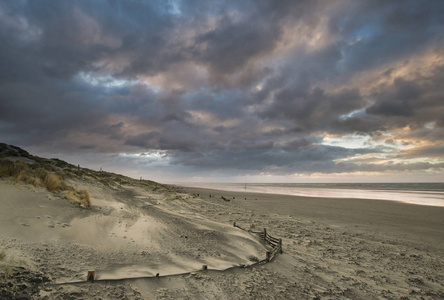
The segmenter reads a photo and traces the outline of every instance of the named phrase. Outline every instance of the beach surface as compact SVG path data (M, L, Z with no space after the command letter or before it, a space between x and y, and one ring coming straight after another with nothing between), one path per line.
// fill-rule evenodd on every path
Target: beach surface
M327 199L225 191L173 186L168 189L159 189L136 183L106 185L98 181L68 181L73 186L86 184L91 194L93 205L91 209L85 209L43 189L2 180L0 184L1 197L0 226L1 249L12 266L12 278L26 278L24 284L14 282L14 297L27 296L32 299L293 299L444 299L444 208L365 199ZM233 222L246 229L261 231L266 228L268 233L283 240L283 253L276 256L272 262L251 266L255 261L264 259L266 248L257 236L232 226ZM85 282L87 271L95 270L97 282ZM200 270L206 264L209 270Z

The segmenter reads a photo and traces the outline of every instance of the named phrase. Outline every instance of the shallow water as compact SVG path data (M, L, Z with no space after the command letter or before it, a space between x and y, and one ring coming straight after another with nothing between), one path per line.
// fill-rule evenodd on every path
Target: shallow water
M289 184L279 183L261 184L217 183L182 183L183 186L217 189L229 191L277 194L307 197L336 198L344 198L367 199L395 201L412 204L444 207L444 183L352 183L300 184Z

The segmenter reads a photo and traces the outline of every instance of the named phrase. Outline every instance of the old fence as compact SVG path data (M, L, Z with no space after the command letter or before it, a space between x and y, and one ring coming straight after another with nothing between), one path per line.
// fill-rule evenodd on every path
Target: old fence
M250 229L245 229L236 224L236 222L233 222L233 226L250 233L257 234L264 243L265 244L270 246L271 250L266 252L266 258L259 262L268 262L272 260L278 253L283 253L282 246L282 239L274 237L267 233L267 229L265 227L263 231L254 231Z
M267 249L265 259L260 260L248 265L243 265L237 266L241 268L250 267L259 264L267 263L271 261L275 258L278 253L283 253L282 246L282 239L271 236L267 231L265 227L263 231L254 231L250 229L245 229L240 226L234 222L233 226L247 232L257 235ZM133 279L150 278L155 277L153 276L146 276L134 278L105 279L95 279L96 271L88 271L87 277L86 281L81 281L58 283L61 284L69 284L87 282L92 282L96 280L105 281L116 281L120 280ZM162 276L158 273L154 276L157 277L163 277L190 274L200 270L195 271L178 274L174 274ZM201 271L209 270L207 265L203 265ZM226 271L237 267L235 266L222 270L216 270L219 271Z

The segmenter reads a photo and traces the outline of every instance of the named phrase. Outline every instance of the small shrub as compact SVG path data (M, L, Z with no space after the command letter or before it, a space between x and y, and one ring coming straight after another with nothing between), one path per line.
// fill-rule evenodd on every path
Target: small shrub
M56 174L52 173L47 173L47 174L44 180L45 187L46 187L48 191L54 192L60 190L62 186L61 182L59 178Z
M41 186L41 182L39 178L38 177L34 177L32 183L34 187L39 187Z
M69 201L73 203L77 203L87 208L90 208L92 204L91 202L90 195L87 189L83 189L78 191L73 190L64 194L63 197Z
M61 182L60 189L63 190L72 190L73 188L66 183L66 182L62 180Z
M37 175L43 183L44 182L46 177L48 173L49 172L44 169L40 167L41 168L37 168L35 172L36 173L36 177Z
M78 203L79 201L78 202L78 197L76 195L74 191L72 191L70 192L64 193L63 196L64 198L73 203Z
M90 208L92 204L91 202L90 195L87 189L83 189L79 191L78 191L80 198L81 202L85 207Z
M0 177L7 177L12 176L14 167L14 163L12 161L6 160L2 160L0 164Z
M27 172L29 169L28 164L22 162L16 161L13 164L13 174L10 175L15 176L16 176L22 172Z
M14 183L16 184L20 182L21 181L26 181L27 177L27 174L25 170L21 170L21 171L16 174L15 173L14 179Z

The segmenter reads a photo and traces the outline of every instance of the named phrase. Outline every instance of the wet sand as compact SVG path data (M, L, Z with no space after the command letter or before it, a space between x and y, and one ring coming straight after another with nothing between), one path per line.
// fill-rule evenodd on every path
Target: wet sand
M326 224L350 227L370 232L429 244L444 249L444 207L424 206L384 200L364 199L348 199L304 197L244 192L236 192L197 188L181 187L177 189L192 194L199 194L202 198L210 200L209 195L212 195L212 200L221 200L221 196L231 199L230 205L262 213L277 214L308 219Z

